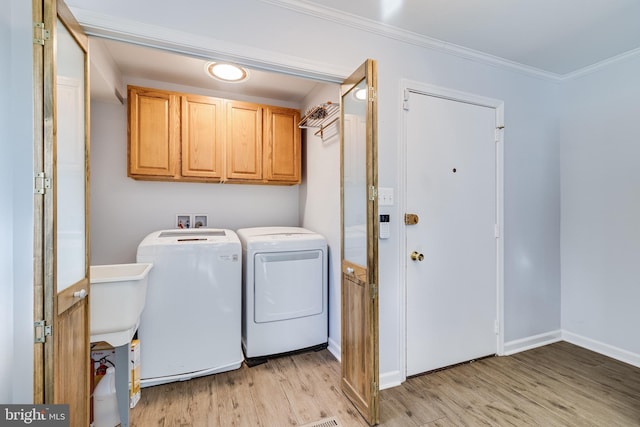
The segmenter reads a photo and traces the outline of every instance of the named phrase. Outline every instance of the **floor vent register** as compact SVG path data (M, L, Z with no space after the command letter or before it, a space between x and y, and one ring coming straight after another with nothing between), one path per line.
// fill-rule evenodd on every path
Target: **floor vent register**
M334 417L329 417L331 418L326 418L301 426L302 427L342 427L342 424Z

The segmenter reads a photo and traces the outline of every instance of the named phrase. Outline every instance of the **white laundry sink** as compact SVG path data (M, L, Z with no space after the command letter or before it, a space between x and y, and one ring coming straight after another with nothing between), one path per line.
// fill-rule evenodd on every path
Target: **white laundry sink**
M148 273L154 264L148 263L132 263L130 264L98 265L90 267L90 328L91 342L104 341L115 347L129 343L138 327L141 314L145 305L148 282Z

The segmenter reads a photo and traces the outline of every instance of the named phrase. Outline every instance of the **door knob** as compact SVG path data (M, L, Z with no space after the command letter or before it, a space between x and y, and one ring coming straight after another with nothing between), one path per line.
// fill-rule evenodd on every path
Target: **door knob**
M410 256L413 261L423 261L424 257L425 256L421 253L416 252L418 251L413 251Z
M85 289L81 289L80 291L77 291L73 293L73 297L82 299L86 297L87 295L87 293Z

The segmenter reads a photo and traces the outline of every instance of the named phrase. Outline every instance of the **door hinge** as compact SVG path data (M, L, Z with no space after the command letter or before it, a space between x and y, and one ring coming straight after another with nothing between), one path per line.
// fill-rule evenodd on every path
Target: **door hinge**
M403 110L408 111L409 111L409 103L410 91L407 89L404 90L403 105Z
M494 137L495 137L494 139L496 143L500 141L501 133L500 133L504 128L504 126L497 126L495 129Z
M34 343L45 343L47 336L52 336L52 327L46 324L44 320L34 321Z
M44 172L40 172L35 175L34 180L34 194L45 194L47 190L51 189L51 178L48 178Z
M369 201L373 201L377 200L378 193L376 188L373 186L369 186Z
M50 39L50 31L46 29L44 23L40 22L34 22L33 25L34 30L33 33L33 44L44 45L46 41Z
M378 292L378 288L375 283L371 283L373 284L370 284L370 291L371 299L375 299L377 296Z
M494 234L495 238L500 238L500 228L498 224L494 224Z
M376 99L376 91L374 87L373 86L369 86L369 100L370 102L374 102Z
M375 398L377 396L379 388L378 389L378 385L375 381L371 383L371 396Z
M498 335L500 331L500 327L499 322L498 320L494 320L494 332L497 336Z

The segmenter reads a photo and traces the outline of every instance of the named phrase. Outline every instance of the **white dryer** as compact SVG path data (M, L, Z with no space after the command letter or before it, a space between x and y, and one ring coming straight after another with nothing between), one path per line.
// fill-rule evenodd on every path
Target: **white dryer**
M242 343L247 360L312 348L325 348L328 341L328 256L326 239L320 234L299 227L260 227L239 229L237 233L243 248L243 306Z
M179 229L152 232L140 243L137 252L137 261L153 263L155 268L149 273L146 305L142 313L138 333L141 344L141 387L149 386L192 378L239 368L243 361L241 342L241 246L235 231L222 229Z

